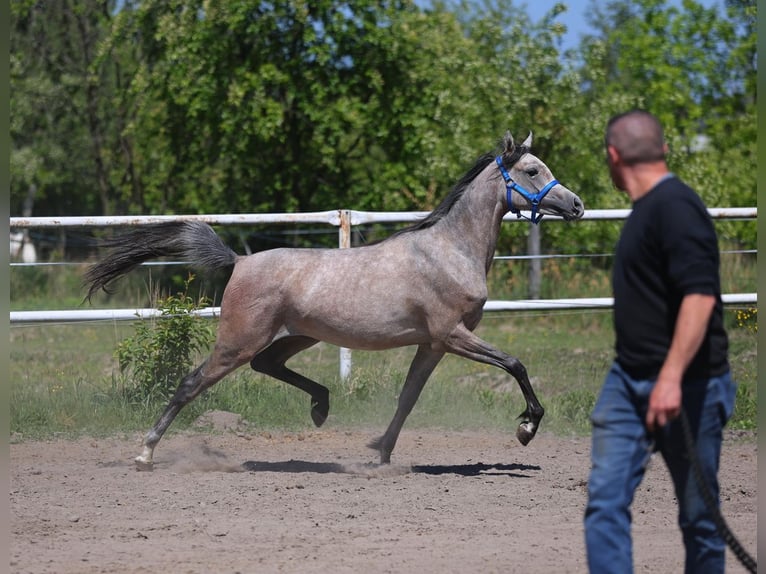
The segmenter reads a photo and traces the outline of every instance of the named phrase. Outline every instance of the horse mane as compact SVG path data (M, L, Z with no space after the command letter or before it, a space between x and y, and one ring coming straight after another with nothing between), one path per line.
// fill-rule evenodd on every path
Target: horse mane
M439 205L424 218L418 222L393 233L386 239L400 235L429 228L445 217L457 203L473 181L488 165L494 161L497 154L492 152L487 152L479 157L474 164L460 179L453 187L447 196L441 201ZM501 142L503 163L508 169L519 160L521 156L530 151L527 146L515 145L511 133L507 132Z

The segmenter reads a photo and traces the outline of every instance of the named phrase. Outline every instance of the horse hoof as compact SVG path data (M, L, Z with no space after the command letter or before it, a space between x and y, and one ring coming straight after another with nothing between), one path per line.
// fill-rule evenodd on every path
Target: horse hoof
M327 416L321 413L314 409L312 409L311 413L311 417L316 427L321 427L326 420Z
M380 458L380 465L390 464L391 454L392 451L387 449L383 447L383 437L380 437L371 441L367 445L368 448L378 451Z
M135 467L137 471L146 471L150 472L153 471L153 466L154 466L152 461L145 461L141 456L135 458Z
M521 423L518 428L516 434L517 438L522 445L525 446L534 438L536 432L536 428L530 421L525 423Z
M391 453L392 452L381 449L379 450L380 460L380 465L387 465L391 463Z
M329 404L320 404L312 401L311 417L316 427L321 427L327 419L329 412Z

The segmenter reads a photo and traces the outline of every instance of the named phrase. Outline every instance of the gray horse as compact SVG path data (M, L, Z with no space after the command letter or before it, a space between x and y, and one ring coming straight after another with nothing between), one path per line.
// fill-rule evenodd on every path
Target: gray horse
M527 403L516 436L524 446L534 437L544 411L531 386L525 367L519 360L493 347L473 333L481 318L487 295L486 276L491 265L502 220L507 211L531 210L535 224L543 214L558 215L569 221L582 217L585 209L579 197L554 179L548 167L530 152L532 134L518 147L507 132L500 155L488 154L481 156L436 209L420 221L377 243L348 249L275 249L241 257L223 243L210 226L200 222L175 222L152 225L106 240L110 255L86 271L87 299L144 261L163 256L177 257L200 268L233 268L222 298L217 340L210 357L184 377L165 410L144 439L142 452L135 460L139 469L152 469L154 449L180 410L198 395L247 362L253 369L294 386L310 394L312 422L322 426L329 413L329 389L286 367L287 360L320 341L352 349L377 350L414 345L417 350L406 377L395 414L383 436L368 445L379 452L381 463L388 463L402 427L436 365L447 352L504 369L516 379Z

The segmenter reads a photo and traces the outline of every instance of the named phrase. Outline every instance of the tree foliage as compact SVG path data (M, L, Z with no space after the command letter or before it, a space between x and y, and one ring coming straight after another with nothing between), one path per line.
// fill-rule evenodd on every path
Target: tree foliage
M756 131L755 0L728 0L725 15L716 7L707 8L692 0L685 0L680 7L665 0L622 1L596 2L592 0L591 24L597 32L584 41L586 97L591 102L627 98L622 107L640 106L653 111L663 123L669 143L671 168L692 185L710 206L751 206L756 204ZM755 242L754 227L739 225L736 232L744 239ZM610 107L607 115L620 111L620 107Z
M567 7L563 1L535 23L520 6L497 0L419 3L410 0L308 1L265 2L234 0L63 0L59 2L16 0L11 2L11 213L19 213L31 190L36 190L35 215L79 215L314 211L336 208L396 210L431 209L479 154L489 151L508 128L521 140L532 130L535 150L590 208L624 207L627 199L614 191L603 164L603 128L610 115L634 106L648 107L662 119L671 142L671 167L694 186L711 206L755 206L756 86L755 0L726 0L726 10L705 7L694 0L590 1L591 32L575 49L562 50ZM547 226L544 238L547 246L602 244L615 232L607 226ZM731 232L744 243L754 242L754 228ZM523 234L522 226L508 226L507 237Z
M95 0L84 0L76 2L65 1L52 3L12 2L10 71L11 117L11 212L18 211L31 186L37 189L35 200L37 212L56 214L106 212L113 191L108 182L110 163L108 151L117 136L116 126L110 122L107 109L113 85L105 71L90 67L95 51L107 30L109 20L106 3Z

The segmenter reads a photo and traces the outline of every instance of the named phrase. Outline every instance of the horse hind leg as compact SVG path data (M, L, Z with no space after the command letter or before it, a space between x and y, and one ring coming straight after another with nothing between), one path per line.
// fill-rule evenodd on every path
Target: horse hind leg
M296 354L316 344L318 340L304 336L289 336L275 341L268 347L256 355L250 362L251 368L256 371L270 376L287 383L309 394L311 398L311 417L316 427L321 427L328 417L329 411L329 392L326 387L286 367L285 363Z
M183 378L162 414L157 420L152 428L145 436L141 454L135 458L136 470L153 470L153 451L167 429L184 406L238 367L247 362L247 358L242 358L239 352L226 353L221 351L218 345L209 358Z

